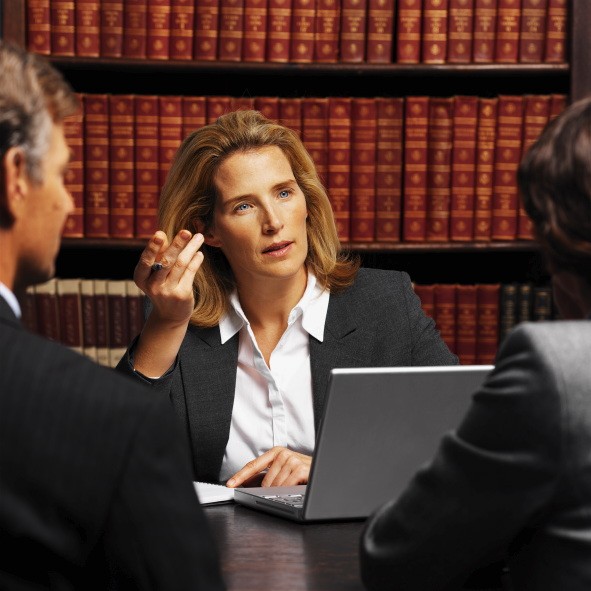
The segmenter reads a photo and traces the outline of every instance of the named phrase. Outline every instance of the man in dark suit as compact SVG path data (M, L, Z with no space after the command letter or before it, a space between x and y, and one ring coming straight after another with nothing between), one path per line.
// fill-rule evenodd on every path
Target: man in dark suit
M224 588L210 534L191 481L190 462L169 403L110 369L102 368L63 347L27 332L19 323L20 310L17 296L30 285L48 280L54 273L54 264L65 219L72 210L72 201L63 184L70 155L64 137L63 120L78 109L77 99L60 75L40 58L0 42L0 363L0 566L0 589L168 589L215 590Z
M509 569L505 581L513 590L551 590L586 591L591 589L591 369L589 354L591 343L591 98L574 104L549 125L521 162L518 178L524 204L549 265L557 306L564 321L523 324L513 331L498 354L495 368L473 399L472 405L457 431L445 436L433 461L416 475L400 499L389 502L368 520L361 544L361 574L368 590L419 590L458 589L477 566L504 555Z

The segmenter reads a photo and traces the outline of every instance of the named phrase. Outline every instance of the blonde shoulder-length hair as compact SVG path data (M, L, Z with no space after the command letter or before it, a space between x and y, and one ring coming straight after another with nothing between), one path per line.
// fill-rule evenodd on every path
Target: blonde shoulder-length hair
M307 224L308 243L307 268L313 272L320 284L335 293L352 284L359 266L358 259L342 252L329 199L310 156L296 132L265 118L258 111L242 110L222 115L213 123L197 130L188 135L177 151L161 195L159 209L160 225L170 240L183 228L195 231L198 227L206 231L213 226L216 197L215 176L220 166L229 155L239 151L255 150L267 146L278 146L289 161L297 183L305 195L308 213ZM195 307L191 320L193 324L205 327L215 326L228 308L229 296L236 286L233 272L226 258L219 248L203 245L204 261L194 280Z

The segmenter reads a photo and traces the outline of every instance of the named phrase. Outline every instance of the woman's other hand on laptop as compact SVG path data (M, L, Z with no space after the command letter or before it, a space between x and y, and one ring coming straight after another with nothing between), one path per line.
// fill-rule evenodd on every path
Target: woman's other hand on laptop
M286 447L274 447L257 458L249 462L226 482L227 487L252 486L256 485L264 487L279 486L292 486L302 484L307 484L311 467L312 457L291 450Z

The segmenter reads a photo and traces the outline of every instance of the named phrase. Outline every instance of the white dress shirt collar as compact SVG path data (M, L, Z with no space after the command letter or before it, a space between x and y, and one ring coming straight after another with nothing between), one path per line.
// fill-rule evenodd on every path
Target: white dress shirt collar
M12 291L4 284L0 281L0 296L4 298L7 303L13 311L17 318L21 318L22 314L20 306L18 301L16 297Z

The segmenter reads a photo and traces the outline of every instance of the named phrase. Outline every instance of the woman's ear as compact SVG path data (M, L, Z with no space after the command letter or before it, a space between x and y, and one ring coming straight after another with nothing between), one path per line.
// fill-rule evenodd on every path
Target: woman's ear
M204 224L199 220L195 220L193 224L195 232L201 233L204 237L204 243L210 246L219 247L221 246L221 242L215 238L215 236L211 229L212 228L206 228Z

